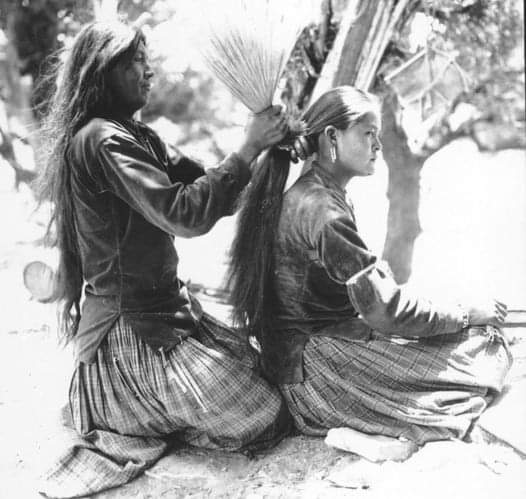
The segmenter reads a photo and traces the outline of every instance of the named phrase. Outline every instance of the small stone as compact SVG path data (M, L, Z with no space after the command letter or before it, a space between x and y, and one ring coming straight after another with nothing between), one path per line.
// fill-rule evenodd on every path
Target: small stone
M418 448L416 444L408 440L403 441L393 437L388 437L381 435L370 435L348 428L337 428L329 430L325 441L326 445L357 454L373 462L379 462L388 460L393 461L403 461L410 457Z

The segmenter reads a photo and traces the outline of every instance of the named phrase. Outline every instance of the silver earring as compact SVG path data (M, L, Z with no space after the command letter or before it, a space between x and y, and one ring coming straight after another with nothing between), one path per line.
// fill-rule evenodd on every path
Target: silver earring
M330 147L330 154L331 160L334 164L336 162L337 156L336 152L336 148L335 144L331 144Z

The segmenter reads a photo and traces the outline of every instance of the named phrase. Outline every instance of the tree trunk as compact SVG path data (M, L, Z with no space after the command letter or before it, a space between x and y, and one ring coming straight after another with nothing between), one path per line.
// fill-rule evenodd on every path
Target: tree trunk
M421 231L418 214L420 194L420 174L425 158L414 155L408 147L406 134L398 123L396 110L399 108L395 93L385 95L382 108L383 120L382 135L383 155L388 167L388 190L387 195L389 203L387 231L382 258L389 262L395 278L398 283L406 283L410 277L414 243Z
M35 172L20 164L16 156L13 141L19 139L30 143L34 150L36 143L35 134L30 133L36 126L31 110L31 87L28 82L20 79L19 66L20 65L15 46L13 42L14 36L13 30L14 16L14 11L12 7L6 14L6 26L7 42L4 54L4 59L0 61L1 74L0 79L0 86L3 86L4 94L0 101L0 154L13 169L15 174L15 185L17 189L20 183L31 183L36 176Z
M343 15L335 42L325 64L313 94L313 100L330 88L340 85L353 85L364 90L368 90L372 84L382 57L389 42L403 17L405 11L413 6L418 0L354 0L350 1Z
M28 130L34 126L34 120L31 113L30 96L31 89L29 85L25 86L20 77L20 69L21 63L17 54L15 38L15 18L16 14L13 8L7 12L6 24L7 26L6 30L7 40L5 55L5 71L2 79L5 85L5 91L6 113L8 121L11 117L15 116L23 127Z

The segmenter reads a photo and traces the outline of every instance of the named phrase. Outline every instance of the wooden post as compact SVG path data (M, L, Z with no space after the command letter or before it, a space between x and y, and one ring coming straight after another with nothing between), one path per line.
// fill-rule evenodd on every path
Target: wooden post
M366 90L370 88L384 52L406 10L414 4L416 0L400 0L396 3L392 0L350 0L349 4L343 15L334 45L325 64L313 94L314 99L330 88L343 84L353 85Z

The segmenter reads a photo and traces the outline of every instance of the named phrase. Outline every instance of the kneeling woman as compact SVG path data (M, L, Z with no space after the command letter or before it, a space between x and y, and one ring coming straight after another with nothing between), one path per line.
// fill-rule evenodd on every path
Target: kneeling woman
M488 310L473 308L443 310L428 301L413 296L394 282L388 269L369 251L358 233L352 206L346 202L345 187L352 177L372 174L379 149L380 109L374 96L351 87L341 87L326 92L305 113L306 136L317 155L311 167L282 197L280 193L288 170L269 171L279 167L279 160L266 164L270 174L261 175L243 209L232 254L231 281L238 321L247 321L260 342L264 372L268 378L279 385L299 430L310 435L325 435L330 428L349 427L351 438L361 446L358 433L386 436L421 444L427 441L463 437L494 395L501 389L511 361L507 345L498 328L506 314L506 306L498 302L488 305ZM251 241L258 238L265 247L247 251ZM377 443L390 440L379 437Z
M147 103L153 73L149 67L142 33L120 24L94 23L82 29L66 56L48 119L49 151L44 179L55 208L54 217L61 254L58 297L63 305L63 333L75 344L77 364L71 384L69 401L73 423L80 438L49 473L41 491L50 496L71 496L84 495L126 482L157 460L167 447L167 435L197 446L232 450L270 445L278 440L287 424L288 412L278 391L257 375L246 347L246 338L207 315L178 278L178 259L172 236L193 237L207 232L220 217L233 213L238 196L251 178L251 162L264 149L281 140L287 130L280 108L273 108L250 120L243 145L216 168L206 170L185 158L171 159L159 137L148 127L132 118L134 113ZM81 292L86 295L80 312Z

